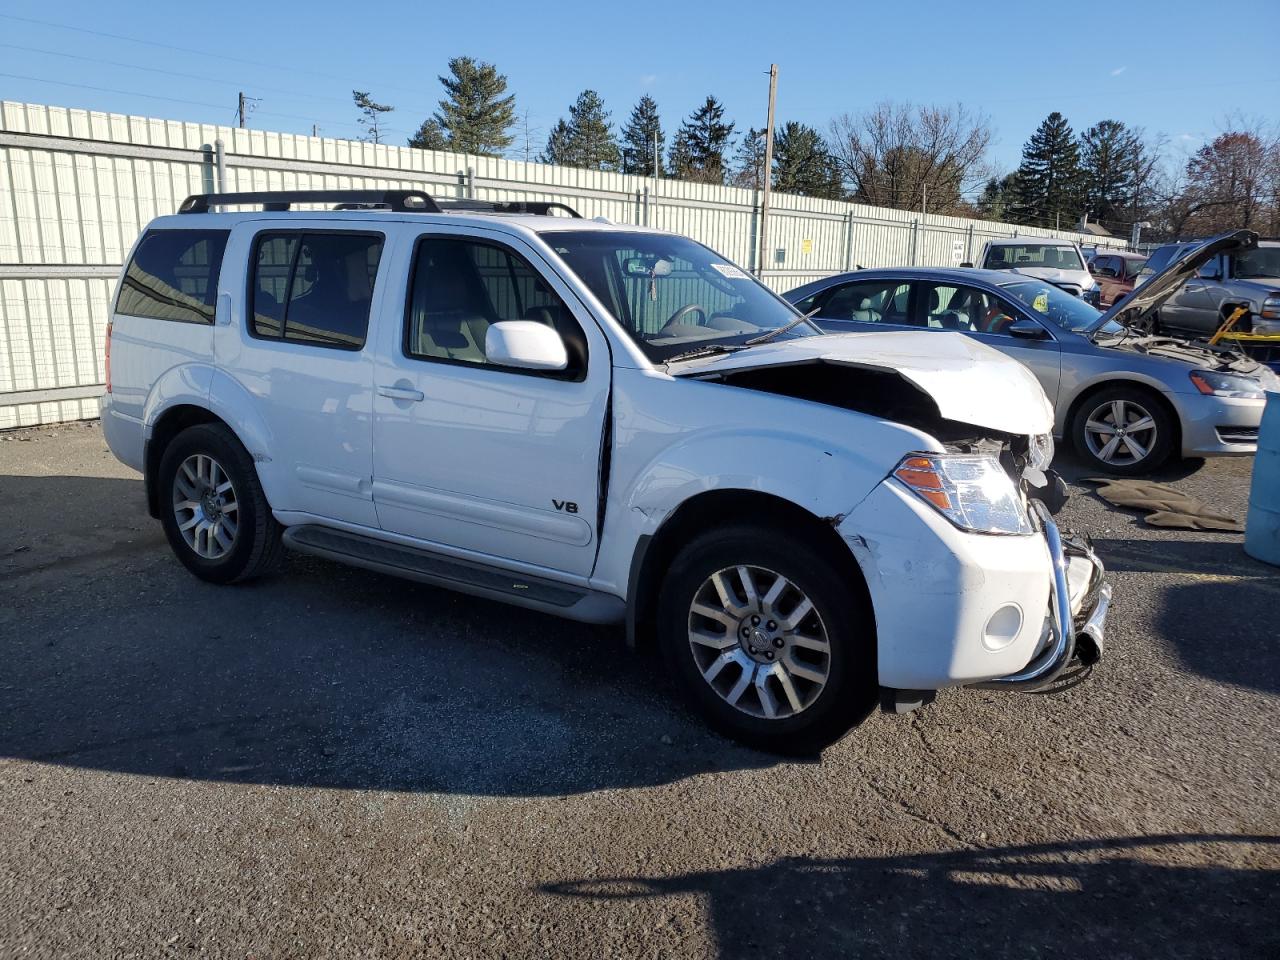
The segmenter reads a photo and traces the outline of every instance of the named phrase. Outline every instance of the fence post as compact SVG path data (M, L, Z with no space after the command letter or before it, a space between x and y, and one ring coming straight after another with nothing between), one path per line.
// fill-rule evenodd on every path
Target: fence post
M911 226L911 254L910 265L914 267L917 263L917 257L919 230L919 219L913 219Z
M973 254L972 250L973 242L974 227L973 223L969 223L967 227L967 232L965 254L965 262L973 263Z
M854 266L853 255L853 233L854 215L852 209L846 212L845 223L845 236L844 269L847 272L853 270Z

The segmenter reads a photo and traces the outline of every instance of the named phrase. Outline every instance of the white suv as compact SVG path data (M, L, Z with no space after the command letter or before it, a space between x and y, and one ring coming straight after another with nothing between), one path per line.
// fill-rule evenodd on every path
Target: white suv
M1110 590L1091 551L1059 533L1047 510L1065 490L1051 471L1053 411L1035 378L1019 364L964 336L881 333L826 336L744 271L687 237L559 215L558 205L451 202L404 190L201 195L147 227L122 274L109 331L104 433L115 455L144 474L149 507L184 565L201 579L227 584L265 572L288 547L582 621L626 624L631 643L657 642L684 690L719 730L766 749L811 752L840 735L875 705L908 710L947 686L980 684L1015 689L1053 682L1072 661L1098 658Z

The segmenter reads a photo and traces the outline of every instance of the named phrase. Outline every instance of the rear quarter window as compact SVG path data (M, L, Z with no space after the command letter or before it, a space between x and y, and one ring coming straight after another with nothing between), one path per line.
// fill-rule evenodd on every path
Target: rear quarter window
M209 324L213 322L219 275L229 230L153 230L147 232L139 243L123 277L115 308L117 314L181 322Z

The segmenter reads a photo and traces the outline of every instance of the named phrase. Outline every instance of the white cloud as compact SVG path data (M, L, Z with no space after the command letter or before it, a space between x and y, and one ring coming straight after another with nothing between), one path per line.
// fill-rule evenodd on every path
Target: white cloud
M640 83L642 87L650 87L654 85L658 79L656 74L647 74L640 77Z
M1121 66L1110 71L1110 76L1114 77L1123 74L1127 69L1127 65L1125 66Z

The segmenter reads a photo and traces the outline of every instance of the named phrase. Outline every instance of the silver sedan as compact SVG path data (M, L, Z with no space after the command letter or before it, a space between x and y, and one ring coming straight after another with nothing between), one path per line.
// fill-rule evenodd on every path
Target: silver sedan
M1142 320L1182 287L1203 263L1219 254L1256 245L1256 235L1243 230L1219 237L1188 251L1104 314L1047 281L1013 272L970 269L914 268L865 270L833 276L789 291L783 296L830 333L897 328L962 331L1023 362L1035 373L1056 409L1055 435L1070 440L1083 458L1099 471L1117 475L1139 475L1154 469L1171 456L1198 457L1254 454L1266 390L1280 390L1280 379L1271 370L1236 351L1182 339L1139 335ZM981 370L974 370L974 389L981 390Z

